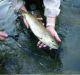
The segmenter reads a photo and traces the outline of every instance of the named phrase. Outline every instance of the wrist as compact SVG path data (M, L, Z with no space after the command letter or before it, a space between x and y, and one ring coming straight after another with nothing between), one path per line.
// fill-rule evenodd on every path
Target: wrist
M46 27L51 27L55 28L55 17L47 17L46 22Z
M50 24L46 25L46 28L54 28L55 30L55 25L48 25Z
M56 28L52 25L46 25L46 28Z

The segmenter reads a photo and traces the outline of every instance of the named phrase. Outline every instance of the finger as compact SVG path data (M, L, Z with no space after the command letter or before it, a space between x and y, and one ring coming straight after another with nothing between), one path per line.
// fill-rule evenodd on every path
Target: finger
M29 25L25 18L23 20L25 24L27 27L28 29L29 27Z
M38 47L41 43L41 42L40 40L37 44Z
M5 37L1 37L0 35L0 40L5 40Z
M4 32L0 32L0 36L5 37L9 36Z
M55 33L54 38L59 42L61 42L61 40L58 35L59 34Z
M44 44L43 47L47 47L48 46Z
M42 48L44 45L42 42L39 46L39 48Z

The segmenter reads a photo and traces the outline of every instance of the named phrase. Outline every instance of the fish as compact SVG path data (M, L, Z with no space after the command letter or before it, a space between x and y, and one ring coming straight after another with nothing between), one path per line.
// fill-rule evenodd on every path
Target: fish
M27 11L26 13L24 10L19 10L19 14L24 18L25 18L28 23L31 30L36 37L42 42L49 47L50 51L52 49L58 49L59 46L56 40L55 41L55 37L54 39L50 32L46 29L42 22L37 19L37 17L36 17Z

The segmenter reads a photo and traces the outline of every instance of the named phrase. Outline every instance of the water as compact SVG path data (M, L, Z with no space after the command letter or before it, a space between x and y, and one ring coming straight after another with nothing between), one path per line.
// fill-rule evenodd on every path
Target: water
M60 32L64 35L64 39L62 43L62 48L63 50L61 54L61 59L63 66L63 73L80 73L80 59L79 55L80 51L80 41L79 43L80 39L80 34L79 36L80 32L80 25L68 25L64 24L60 29Z
M14 50L9 51L4 49L4 52L2 49L2 52L0 56L0 73L3 74L17 74L15 73L24 74L33 74L31 73L35 74L33 73L37 74L46 73L44 74L49 73L57 73L55 72L60 73L61 71L62 64L61 62L58 51L56 50L51 51L48 49L40 49L36 46L38 39L37 41L37 37L36 39L32 33L31 33L29 37L30 38L25 38L29 40L24 41L24 39L21 43L17 43L22 50L18 50L14 51ZM22 44L25 43L24 45ZM15 43L16 45L16 42Z
M57 24L57 31L60 36L62 40L60 47L58 50L51 50L51 51L47 48L43 48L39 49L36 45L38 41L38 39L33 35L31 31L27 32L28 30L26 31L25 29L25 35L28 37L24 38L23 35L20 36L22 36L19 40L18 45L22 50L5 50L5 49L4 46L2 46L4 49L3 51L1 48L0 53L0 74L17 74L15 73L20 74L51 74L56 73L54 74L62 73L60 74L68 73L66 74L80 73L80 27L79 23L80 25L79 18L79 11L75 11L78 9L75 8L72 8L72 11L70 11L69 7L64 6L66 7L63 8L64 12L63 14L61 10L61 14L62 13L60 17L59 15L60 20L59 18L60 23ZM26 41L24 40L20 40L22 39L26 39ZM15 41L14 46L16 43ZM77 5L73 6L75 7ZM78 4L79 6L79 1ZM74 12L73 14L71 13ZM65 1L67 0L63 0ZM78 6L76 7L78 8ZM65 20L64 18L65 16ZM23 32L23 29L22 30Z
M0 73L6 74L7 73L12 74L16 73L23 74L42 74L40 73L44 74L61 73L70 73L68 74L76 73L80 73L79 70L80 72L80 60L79 56L80 50L79 51L80 47L80 43L79 41L80 35L77 34L80 34L80 26L78 25L74 26L70 25L69 26L65 24L59 27L58 32L62 34L60 35L63 35L62 40L62 42L59 50L54 50L50 51L48 48L44 48L40 49L36 46L37 41L38 41L36 37L35 39L35 37L30 31L30 37L29 37L30 39L28 43L29 47L23 45L21 46L25 49L22 51L18 51L16 54L15 52L9 53L5 51L5 55L4 53L2 57L2 53L0 56ZM33 39L32 37L33 35ZM26 42L25 43L26 45Z

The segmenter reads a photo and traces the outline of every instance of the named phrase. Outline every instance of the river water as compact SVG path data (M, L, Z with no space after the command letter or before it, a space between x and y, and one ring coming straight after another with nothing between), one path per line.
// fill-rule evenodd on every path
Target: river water
M21 45L23 46L20 48L24 49L21 51L17 51L10 53L7 52L7 50L4 50L3 55L1 52L0 55L0 74L17 74L15 73L20 74L51 74L55 73L59 74L63 74L68 73L66 74L80 73L80 26L78 20L79 22L78 15L76 18L75 16L76 22L70 24L70 25L67 23L62 23L62 24L58 22L57 27L57 31L59 35L62 40L62 41L58 50L51 50L51 51L47 48L43 48L39 49L36 45L38 40L33 34L30 30L26 30L24 31L28 33L28 35L26 36L30 37L25 39L28 39L28 42L24 41L25 45ZM71 20L69 16L66 18L69 18ZM74 23L77 23L75 26ZM61 17L60 20L62 17L61 15ZM64 22L64 17L63 20Z

